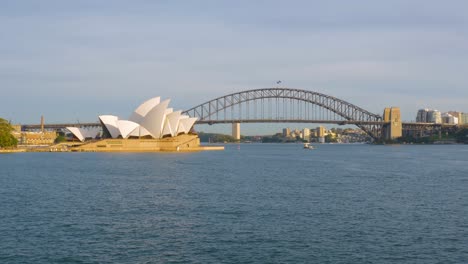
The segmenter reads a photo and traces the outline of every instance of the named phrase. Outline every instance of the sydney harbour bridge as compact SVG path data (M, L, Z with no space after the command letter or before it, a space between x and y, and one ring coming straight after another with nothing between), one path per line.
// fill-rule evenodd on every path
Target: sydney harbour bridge
M393 117L375 114L351 103L329 95L307 90L277 87L248 90L222 96L211 100L184 111L189 116L198 118L197 124L226 124L230 123L237 127L242 123L311 123L324 124L355 125L364 131L375 140L384 139L391 139L395 130L399 136L402 132L414 131L435 130L440 132L442 125L430 123L414 123L402 122L399 113ZM83 124L43 124L44 129L60 129L70 126L100 126L100 123L87 123ZM38 129L42 125L23 125L21 129L26 130Z

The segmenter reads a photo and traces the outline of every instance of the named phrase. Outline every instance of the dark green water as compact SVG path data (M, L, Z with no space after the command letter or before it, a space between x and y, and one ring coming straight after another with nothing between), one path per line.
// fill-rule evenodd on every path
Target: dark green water
M227 146L225 151L173 154L36 153L0 154L0 263L468 263L468 146L381 146L359 145L319 145L317 150L303 150L300 144L245 144Z

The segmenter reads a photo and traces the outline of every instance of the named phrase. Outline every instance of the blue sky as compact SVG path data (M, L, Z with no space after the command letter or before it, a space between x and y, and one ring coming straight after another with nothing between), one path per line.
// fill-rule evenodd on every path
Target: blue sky
M428 107L443 111L456 110L468 112L468 1L415 1L411 0L375 1L138 1L12 1L0 1L0 86L1 91L0 116L11 120L15 123L37 123L42 113L48 122L97 121L97 115L109 113L125 117L141 102L148 98L158 95L172 99L171 106L180 109L186 109L213 98L236 91L274 86L276 80L283 80L283 86L316 91L335 96L378 114L387 106L400 106L404 120L414 120L417 109ZM249 125L246 131L265 131L288 125Z

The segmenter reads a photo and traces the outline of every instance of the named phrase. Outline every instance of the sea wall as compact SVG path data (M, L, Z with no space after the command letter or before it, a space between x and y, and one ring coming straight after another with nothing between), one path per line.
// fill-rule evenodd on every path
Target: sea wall
M160 139L105 139L85 144L72 148L71 151L82 152L151 152L174 151L189 151L212 150L219 150L224 149L224 147L212 148L200 147L200 140L197 135L184 134L175 137L171 137Z

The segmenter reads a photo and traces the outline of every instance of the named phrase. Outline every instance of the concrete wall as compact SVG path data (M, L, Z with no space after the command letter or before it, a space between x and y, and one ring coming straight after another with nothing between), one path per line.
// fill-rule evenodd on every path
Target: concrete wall
M72 149L72 151L99 152L147 152L170 151L186 151L199 150L200 146L200 141L197 135L178 135L180 136L160 139L106 139L82 145Z

